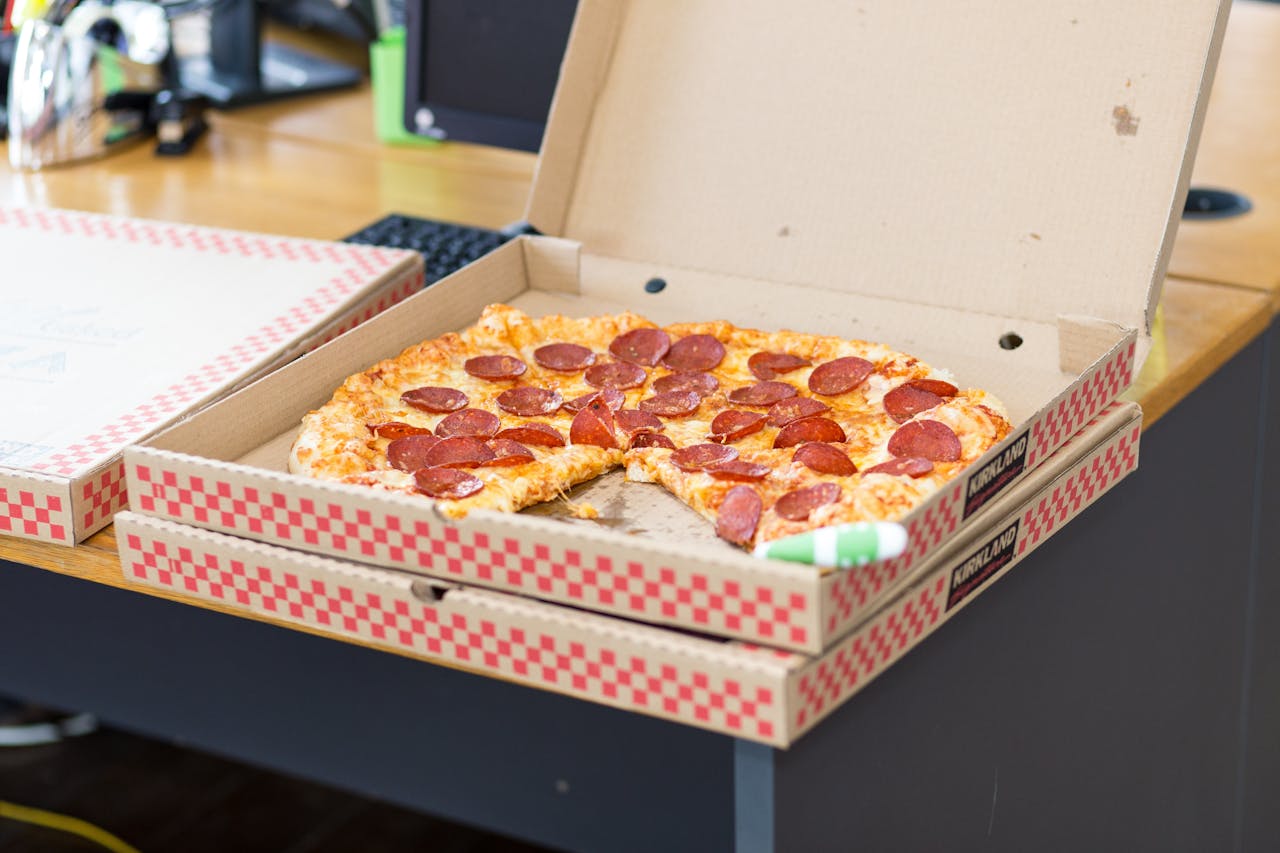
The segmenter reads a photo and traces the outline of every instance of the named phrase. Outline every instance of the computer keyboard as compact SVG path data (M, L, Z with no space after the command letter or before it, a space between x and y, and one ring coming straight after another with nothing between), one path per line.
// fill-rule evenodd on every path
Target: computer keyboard
M424 256L426 284L430 284L497 248L511 238L514 234L401 214L391 214L345 238L345 242L416 250Z

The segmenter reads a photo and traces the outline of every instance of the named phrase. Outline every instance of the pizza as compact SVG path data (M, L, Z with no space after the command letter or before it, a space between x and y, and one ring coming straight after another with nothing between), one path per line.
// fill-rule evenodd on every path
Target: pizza
M982 390L958 388L947 373L881 344L785 331L741 329L725 321L658 326L633 313L575 319L557 315L534 318L508 305L490 305L473 327L423 342L346 379L329 402L305 416L288 461L293 473L434 499L442 512L455 519L479 508L510 512L564 496L571 487L622 467L628 481L659 484L708 520L722 539L746 547L837 522L900 519L1007 435L1011 426L998 400Z

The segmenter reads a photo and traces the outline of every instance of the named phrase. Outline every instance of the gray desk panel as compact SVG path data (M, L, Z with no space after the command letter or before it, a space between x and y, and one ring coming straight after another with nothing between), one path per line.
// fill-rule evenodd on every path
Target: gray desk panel
M309 635L7 563L0 563L0 691L65 707L87 709L126 729L176 741L528 840L582 851L729 850L734 836L733 742L730 738Z
M1275 340L1279 333L1274 326L1264 338L1266 377L1262 427L1265 443L1258 469L1260 499L1258 511L1258 554L1252 610L1248 615L1253 637L1245 657L1251 675L1245 708L1247 727L1241 770L1243 793L1239 818L1241 826L1241 850L1253 853L1269 853L1280 848L1280 810L1275 806L1280 796L1280 384L1280 341Z

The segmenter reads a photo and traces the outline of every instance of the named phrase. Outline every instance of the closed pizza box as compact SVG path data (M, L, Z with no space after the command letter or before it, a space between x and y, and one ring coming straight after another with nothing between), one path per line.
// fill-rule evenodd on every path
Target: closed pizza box
M422 287L421 257L411 253L59 210L0 206L0 395L6 402L0 409L0 534L72 545L108 523L127 501L121 451L125 447L385 309Z
M143 513L282 545L514 592L647 621L808 652L825 649L912 577L927 556L973 522L986 504L1027 475L1126 388L1149 346L1151 322L1182 203L1226 15L1219 0L1134 0L1083 11L1007 2L973 8L891 2L782 6L762 0L585 0L579 6L529 205L529 219L544 235L517 239L366 325L193 419L128 451L127 476ZM910 546L900 558L845 572L756 559L716 539L708 524L661 489L602 476L569 496L600 509L600 519L582 522L560 501L514 515L477 511L457 522L440 516L429 502L287 475L287 451L304 413L324 403L344 378L419 341L468 326L494 301L531 312L589 316L631 309L659 323L707 319L880 341L954 372L961 386L987 389L1003 401L1015 426L1009 437L904 519Z
M989 509L991 525L969 531L924 561L917 579L864 617L847 637L822 654L810 655L643 624L522 597L303 553L130 512L117 515L116 534L124 575L135 583L197 599L239 615L285 622L319 634L380 647L398 653L780 747L788 746L906 653L1137 466L1141 414L1133 404L1116 404L1041 466L1042 482L1023 482L1005 492Z

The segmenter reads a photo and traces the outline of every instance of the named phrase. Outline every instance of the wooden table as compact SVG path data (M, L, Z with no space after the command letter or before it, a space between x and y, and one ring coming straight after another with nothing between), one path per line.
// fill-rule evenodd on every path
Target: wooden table
M1172 275L1275 291L1280 290L1280 178L1280 111L1275 107L1280 84L1280 5L1240 0L1233 5L1192 179L1192 186L1228 189L1246 195L1254 206L1248 214L1228 219L1184 222L1179 231L1169 270Z
M977 743L943 741L959 765L926 771L934 784L896 790L901 755L878 747L875 732L919 738L936 701L969 708L971 690L1011 703L1044 700L1019 721L1065 713L1090 716L1086 709L1062 709L1063 698L1043 685L1031 696L997 669L965 669L965 655L990 663L1017 636L1015 645L1055 642L1026 620L1060 621L1059 609L1086 608L1116 648L1046 653L1065 671L1054 684L1068 693L1143 682L1144 673L1113 672L1101 681L1071 678L1074 660L1106 668L1107 661L1155 652L1135 639L1133 624L1098 614L1091 585L1111 582L1106 567L1146 561L1145 573L1116 580L1118 598L1160 586L1159 560L1200 552L1203 537L1194 524L1172 524L1161 542L1134 541L1152 530L1144 511L1174 511L1181 456L1190 454L1185 475L1206 489L1237 490L1218 535L1241 540L1219 575L1191 579L1214 588L1157 594L1161 609L1150 624L1176 629L1198 617L1213 636L1179 648L1237 649L1247 641L1258 571L1249 549L1259 534L1246 509L1261 500L1255 483L1249 490L1255 447L1263 447L1269 403L1258 396L1266 367L1275 359L1262 334L1276 306L1268 282L1279 282L1280 258L1254 267L1232 264L1238 253L1222 248L1226 234L1266 253L1280 235L1280 224L1263 216L1267 189L1252 194L1260 215L1209 233L1207 224L1183 230L1172 267L1203 281L1172 277L1166 283L1155 352L1129 395L1147 410L1143 470L943 632L788 753L206 613L211 605L148 589L124 588L110 527L74 549L0 537L0 559L48 571L0 567L0 648L57 645L70 635L90 642L88 661L77 663L74 648L45 660L42 670L0 659L0 684L48 701L90 703L122 722L526 837L590 849L604 841L622 848L661 839L673 849L771 849L766 840L805 839L805 850L842 838L846 823L866 839L916 837L908 826L897 833L859 807L841 810L839 784L854 785L864 800L923 807L949 800L968 816L972 797L955 797L946 784L972 784ZM395 150L376 144L370 129L368 92L283 103L213 117L213 132L186 159L162 160L142 146L92 164L34 174L0 168L0 202L72 208L333 239L358 229L391 210L493 227L519 219L534 165L532 157L508 151L457 145ZM346 687L379 695L364 679L434 705L420 709L442 730L454 732L433 751L404 743L404 755L428 764L398 767L398 753L373 768L349 755L328 726L366 701L345 695ZM1240 4L1227 43L1196 181L1249 178L1215 159L1233 158L1212 125L1230 97L1228 81L1254 74L1263 51L1259 34L1280 18L1251 4ZM1216 445L1213 417L1224 407L1250 429L1236 437L1228 471L1193 448ZM571 797L555 786L530 794L523 775L559 763L595 782ZM432 757L446 754L458 762L474 761L476 751L509 764L512 781L435 767ZM1245 818L1213 814L1184 832L1213 848L1222 838L1219 817L1237 827L1235 838L1251 838ZM956 838L991 836L996 798L984 783L977 799L992 805ZM277 684L279 670L260 667L254 655L277 655L311 678ZM1244 774L1215 752L1205 783L1217 784ZM589 814L631 821L634 829L624 840L591 824ZM1081 554L1107 540L1121 562L1083 566ZM140 700L134 676L166 678L174 689ZM830 765L832 757L877 754L881 763L858 770ZM1243 664L1220 686L1239 694L1251 679ZM279 710L291 700L308 703L291 711L314 717L309 728ZM387 731L411 737L413 716L387 723ZM1044 816L1032 809L1011 820L1025 831ZM658 804L661 814L628 810L627 798ZM164 647L185 648L187 659L165 666ZM1099 784L1099 794L1133 787L1116 772L1115 785ZM227 667L215 654L256 652ZM1159 743L1133 760L1158 765ZM247 710L241 704L259 693L272 702ZM314 684L341 671L351 684ZM1032 585L1016 579L1028 574L1058 579ZM1237 694L1230 708L1243 717L1249 704ZM1215 732L1217 746L1247 732ZM1221 812L1226 794L1205 794ZM991 741L992 755L1017 744ZM155 602L153 595L203 610ZM1025 730L1048 741L1045 727Z

